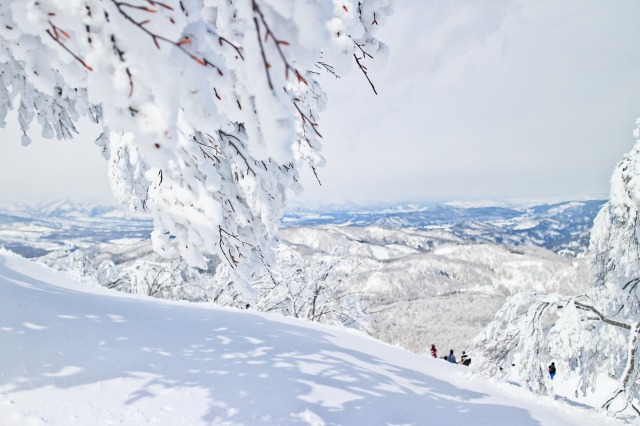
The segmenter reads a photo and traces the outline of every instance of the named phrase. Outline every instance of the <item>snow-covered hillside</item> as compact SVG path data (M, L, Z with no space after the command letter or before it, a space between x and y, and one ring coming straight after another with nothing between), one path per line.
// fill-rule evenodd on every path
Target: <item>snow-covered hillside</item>
M587 291L591 282L584 260L564 257L542 248L525 246L516 247L493 244L472 244L441 230L389 229L375 226L357 227L319 226L281 229L280 238L287 250L295 250L310 258L330 255L344 258L341 266L350 272L349 281L367 303L373 321L369 328L372 335L382 340L418 352L426 352L433 342L441 349L463 350L468 347L468 342L488 324L509 295L522 291L555 292L571 295Z
M471 238L468 219L479 227L494 227L497 222L516 224L530 233L534 228L525 220L541 222L542 215L567 218L569 224L563 225L567 234L580 234L590 204L586 202L567 202L527 208L529 213L518 213L516 208L445 206L424 212L417 206L408 206L394 210L362 211L363 217L422 217L422 223L439 224L418 229L371 225L367 226L326 225L296 227L294 219L280 233L278 251L282 275L291 278L303 261L318 272L321 265L338 258L342 276L338 277L365 306L369 322L361 325L375 337L417 352L425 352L432 342L440 348L461 350L469 347L468 343L493 317L508 296L522 290L574 294L586 291L590 282L583 260L559 255L530 243L516 246L489 242L498 239L498 235L480 233ZM224 295L227 288L224 277L212 278L217 262L212 262L207 271L195 270L178 261L168 262L152 251L148 235L152 228L147 217L127 218L115 208L67 201L33 206L9 206L0 213L0 245L84 280L131 293L194 301L213 301L240 306L250 303L260 309L269 310L274 306L254 301L241 301L235 293ZM455 233L456 226L467 229L466 233ZM324 220L335 220L336 216L329 212ZM583 248L579 238L571 242ZM582 219L571 221L572 215Z
M427 425L613 425L622 423L605 417L579 402L570 402L567 395L540 399L515 386L489 382L466 376L467 368L408 352L346 329L312 324L275 315L133 296L83 284L7 252L0 253L0 425L95 425L100 424L143 425ZM561 373L555 378L561 384Z

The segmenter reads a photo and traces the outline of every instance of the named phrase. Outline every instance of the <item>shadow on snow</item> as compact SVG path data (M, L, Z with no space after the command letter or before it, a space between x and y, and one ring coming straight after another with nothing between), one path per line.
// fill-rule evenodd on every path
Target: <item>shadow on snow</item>
M219 422L292 424L304 422L291 415L307 408L330 424L385 424L389 422L409 424L450 424L533 425L538 424L525 409L481 402L488 395L463 389L415 370L391 365L367 353L332 344L334 336L326 332L269 320L255 314L191 305L163 304L153 300L104 296L60 288L21 274L0 263L0 368L4 392L11 393L51 386L64 389L122 379L135 379L137 390L121 397L124 404L133 405L142 400L159 396L164 392L197 390L207 395L208 409L201 419L205 423ZM16 311L15 303L23 314L18 319L8 313Z

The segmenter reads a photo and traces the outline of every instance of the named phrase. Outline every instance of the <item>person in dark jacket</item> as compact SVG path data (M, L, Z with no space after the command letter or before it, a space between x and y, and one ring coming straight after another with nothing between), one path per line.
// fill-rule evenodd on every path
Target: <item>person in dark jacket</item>
M432 343L430 350L431 354L433 358L437 358L437 350L434 343L433 345Z
M467 366L469 366L471 361L471 358L467 355L465 351L463 351L460 360L460 364Z
M556 369L555 364L553 361L549 366L548 369L551 380L553 380L554 377L556 373Z

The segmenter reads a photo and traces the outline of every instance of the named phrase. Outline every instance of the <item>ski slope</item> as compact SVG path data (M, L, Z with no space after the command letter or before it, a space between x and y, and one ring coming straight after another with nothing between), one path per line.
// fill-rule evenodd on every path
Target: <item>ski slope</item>
M548 398L537 398L516 387L467 377L468 369L391 346L356 332L257 312L232 310L203 305L135 297L82 283L2 250L0 256L0 425L440 425L606 425L622 424L589 409Z

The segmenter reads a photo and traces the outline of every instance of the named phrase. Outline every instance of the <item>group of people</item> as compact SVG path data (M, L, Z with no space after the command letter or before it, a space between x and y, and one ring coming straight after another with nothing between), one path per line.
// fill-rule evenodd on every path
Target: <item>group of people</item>
M452 349L448 355L443 355L442 359L454 364L456 363L464 365L469 366L471 362L471 358L463 350L459 363L457 360ZM556 367L553 361L548 367L549 376L552 381L556 373ZM432 344L430 350L432 357L437 359L438 357L437 350L435 344Z
M448 355L444 355L442 359L452 363L458 363L467 366L469 366L471 362L471 358L467 355L465 351L463 351L459 362L457 360L452 349ZM430 351L433 358L438 358L437 351L435 344L432 344Z
M471 358L463 350L459 363L457 360L452 349L449 354L450 355L445 355L441 358L451 363L464 365L469 366L471 362ZM549 376L552 381L556 373L556 369L555 362L551 362L551 363L548 367ZM438 357L436 345L432 343L430 350L432 357L437 359Z

